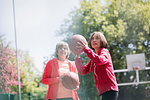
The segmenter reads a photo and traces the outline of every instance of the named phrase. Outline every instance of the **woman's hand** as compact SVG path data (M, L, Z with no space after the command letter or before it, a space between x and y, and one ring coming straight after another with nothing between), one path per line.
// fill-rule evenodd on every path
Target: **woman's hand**
M64 74L60 76L59 77L59 81L61 84L64 77Z
M62 80L64 76L64 74L60 76L59 75L59 80Z
M76 47L78 51L82 51L83 49L86 45L82 42L77 42L77 43Z
M82 50L83 52L84 47L87 46L87 43L79 42L77 42L76 49L79 53L77 54L75 54L73 53L75 57L76 58L80 58L80 53Z

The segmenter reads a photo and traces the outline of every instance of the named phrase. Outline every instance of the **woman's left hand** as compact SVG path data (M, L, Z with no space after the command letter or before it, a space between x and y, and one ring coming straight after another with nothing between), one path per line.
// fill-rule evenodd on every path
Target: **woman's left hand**
M76 48L80 51L84 50L82 49L87 45L82 42L77 42Z

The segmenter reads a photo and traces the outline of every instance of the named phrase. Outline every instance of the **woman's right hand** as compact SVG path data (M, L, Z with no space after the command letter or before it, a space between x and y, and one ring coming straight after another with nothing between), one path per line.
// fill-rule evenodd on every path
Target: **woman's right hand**
M64 76L64 74L60 76L59 75L59 80L62 80Z
M72 53L75 57L76 58L80 58L80 54L77 54L73 52Z
M77 42L77 45L76 46L77 50L82 51L83 49L83 48L87 45L82 42Z
M59 82L62 82L64 75L60 75L62 76L59 76Z

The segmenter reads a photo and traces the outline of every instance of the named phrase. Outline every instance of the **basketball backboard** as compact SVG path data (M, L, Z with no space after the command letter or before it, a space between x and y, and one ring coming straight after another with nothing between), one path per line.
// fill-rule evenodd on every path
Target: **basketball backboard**
M128 70L136 70L145 69L145 54L143 53L138 54L126 55L127 67Z

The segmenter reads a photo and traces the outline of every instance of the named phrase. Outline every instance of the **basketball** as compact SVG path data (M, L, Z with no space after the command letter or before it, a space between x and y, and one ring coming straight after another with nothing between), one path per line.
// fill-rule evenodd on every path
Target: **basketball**
M78 49L77 51L76 45L77 47L77 42L81 42L85 44L87 44L87 43L86 39L81 35L78 34L74 35L70 38L68 42L70 50L73 51L71 52L75 54L79 54L84 51L81 50L79 51Z
M79 84L79 79L76 73L72 72L67 72L69 73L65 73L62 79L62 83L65 88L72 90L76 89Z

